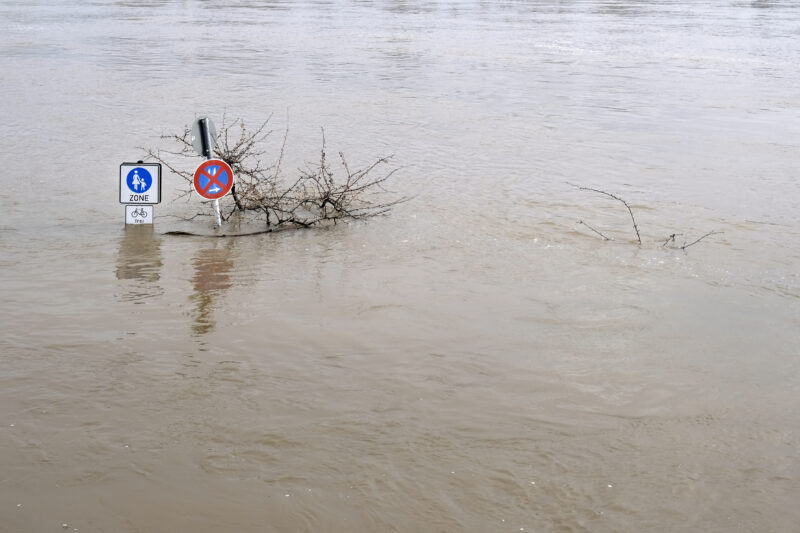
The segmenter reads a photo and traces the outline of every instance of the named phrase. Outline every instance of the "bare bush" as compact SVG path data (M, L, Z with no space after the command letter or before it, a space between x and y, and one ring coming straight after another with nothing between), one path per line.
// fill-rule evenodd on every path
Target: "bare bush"
M298 170L296 177L288 179L283 176L282 166L288 134L287 129L273 163L265 165L266 143L275 130L268 129L270 118L253 130L248 130L241 118L228 125L224 120L215 140L214 156L230 165L235 175L235 183L230 194L222 199L222 220L228 220L236 214L250 214L263 220L268 231L290 227L311 227L351 219L365 219L386 213L407 198L392 196L383 185L397 172L397 168L382 170L391 161L391 156L378 158L366 167L353 170L342 152L338 153L336 165L329 161L323 129L319 159ZM185 128L182 134L168 135L160 137L177 145L175 149L145 149L147 155L159 162L186 181L188 187L182 197L194 194L193 181L194 170L188 170L183 158L198 159L191 142L191 129Z

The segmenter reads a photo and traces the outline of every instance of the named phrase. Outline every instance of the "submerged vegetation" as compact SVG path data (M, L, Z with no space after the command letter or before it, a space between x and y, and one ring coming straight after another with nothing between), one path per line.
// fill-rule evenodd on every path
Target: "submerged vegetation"
M322 143L318 158L313 163L308 162L291 177L285 175L283 166L288 133L286 129L270 163L264 161L269 151L267 145L275 130L269 129L270 117L253 130L247 128L241 117L228 124L224 117L222 127L214 139L213 157L228 163L236 179L229 194L220 199L219 221L226 222L235 218L261 221L265 227L257 232L267 232L289 228L305 228L336 224L340 221L365 219L388 213L394 206L408 199L389 192L384 186L399 169L388 167L393 156L380 157L354 171L342 151L332 162L326 150L325 132L321 129ZM193 185L194 173L198 156L192 141L192 129L186 126L181 134L164 135L160 138L173 144L173 148L145 149L146 154L166 167L185 181L186 187L179 197L192 197L196 192ZM631 205L619 196L601 189L567 183L578 190L599 194L621 203L628 213L637 244L642 246L642 236ZM680 233L670 233L660 246L685 250L711 236L723 233L719 231L709 231L701 236L679 244ZM578 219L579 224L606 241L616 240L596 227ZM186 219L191 220L199 216L213 216L207 202L203 210Z
M235 181L230 194L220 199L221 221L229 221L236 217L247 217L263 221L266 231L288 228L306 228L336 223L345 220L366 219L387 213L396 205L406 200L389 192L384 186L398 169L388 167L392 156L378 158L362 168L353 169L342 151L333 162L327 153L324 130L322 130L322 144L318 159L298 169L294 176L285 177L283 165L288 133L287 128L271 163L264 163L267 156L267 142L276 131L268 128L270 122L269 118L254 129L248 129L241 118L229 123L223 122L215 141L213 156L229 164L235 174ZM191 129L187 127L181 134L165 135L160 138L171 143L175 147L168 149L146 149L146 154L186 181L186 189L180 197L191 197L195 192L193 186L194 163L189 171L186 159L190 158L196 163L198 157L191 140ZM209 212L200 212L193 216L210 216Z
M632 209L629 203L619 196L600 189L582 186L571 183L568 184L582 191L594 192L615 200L623 204L629 214L638 245L642 244L641 234ZM661 246L666 247L676 248L684 251L688 248L698 243L708 237L724 233L720 231L710 231L688 243L685 239L682 244L678 244L677 237L684 235L681 233L673 233L668 236ZM607 241L614 240L607 236L601 231L590 225L582 220L578 220L577 223L584 226L592 232Z

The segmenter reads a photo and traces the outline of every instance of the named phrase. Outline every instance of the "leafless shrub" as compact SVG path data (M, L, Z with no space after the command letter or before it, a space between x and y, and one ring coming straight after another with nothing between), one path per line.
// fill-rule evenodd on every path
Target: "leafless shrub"
M309 227L336 223L343 220L364 219L387 213L391 208L408 199L404 197L393 197L383 186L399 169L382 170L389 163L392 156L380 157L365 167L353 171L343 152L339 152L337 164L332 164L327 155L324 129L319 159L299 169L295 178L288 179L283 176L282 166L288 134L288 128L284 133L280 148L272 164L264 164L266 141L275 131L268 129L270 118L253 130L248 130L241 118L228 125L224 120L216 138L214 156L230 165L235 175L235 183L230 194L222 199L222 220L228 220L236 214L251 214L263 220L267 231L291 227ZM191 141L191 129L185 128L182 134L161 136L163 140L172 142L177 149L146 149L146 154L186 181L187 189L181 196L191 196L194 192L193 183L194 165L188 165L187 159L199 160Z

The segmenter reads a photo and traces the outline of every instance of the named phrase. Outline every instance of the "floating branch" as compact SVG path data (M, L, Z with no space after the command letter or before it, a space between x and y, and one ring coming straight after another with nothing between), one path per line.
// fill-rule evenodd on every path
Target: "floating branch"
M694 245L706 238L712 235L721 234L725 232L711 231L702 236L694 241L688 244L683 243L685 244L679 248L682 250L685 250L689 247Z
M675 243L675 237L677 236L684 235L679 233L678 233L674 233L668 236L668 237L662 245L662 247L664 247L671 242Z
M569 182L566 182L570 185L579 189L579 190L595 192L606 196L621 202L627 209L631 218L634 230L636 234L637 240L640 245L642 244L641 238L636 221L630 206L625 200L611 193L601 190L593 188L576 185ZM599 233L595 229L594 232Z
M578 223L583 225L598 235L605 240L611 240L611 239L598 230L587 224L583 221L579 219Z

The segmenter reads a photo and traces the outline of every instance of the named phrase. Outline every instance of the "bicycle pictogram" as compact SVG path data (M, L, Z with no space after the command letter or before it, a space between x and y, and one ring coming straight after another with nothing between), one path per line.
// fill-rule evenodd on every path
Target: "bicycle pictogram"
M142 207L133 210L131 214L132 217L135 218L141 217L142 218L147 218L148 214L146 210Z

